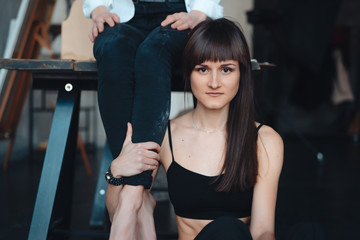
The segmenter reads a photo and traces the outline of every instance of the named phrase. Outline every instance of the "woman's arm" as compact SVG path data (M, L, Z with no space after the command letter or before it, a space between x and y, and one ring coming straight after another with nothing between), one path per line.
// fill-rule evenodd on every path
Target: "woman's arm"
M257 151L259 167L258 172L257 181L254 188L250 229L252 235L254 240L274 240L275 238L274 228L276 200L277 197L278 183L283 163L283 142L280 136L271 128L267 126L260 127L257 145L258 149Z
M144 171L152 170L156 170L158 168L160 156L159 156L158 152L160 152L160 147L157 143L153 142L135 143L137 144L132 143L132 127L129 122L125 140L121 151L118 157L114 159L111 164L110 169L114 177L118 178L123 177L133 176L138 174ZM119 196L123 186L114 186L109 183L106 196L106 203L108 210L111 221L115 211L119 203ZM157 150L155 152L151 150ZM141 201L139 204L141 205Z

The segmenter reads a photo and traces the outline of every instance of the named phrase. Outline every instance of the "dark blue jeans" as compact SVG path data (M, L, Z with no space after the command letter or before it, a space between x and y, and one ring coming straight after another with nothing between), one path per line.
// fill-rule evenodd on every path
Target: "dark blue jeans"
M186 11L184 3L137 3L135 7L135 15L133 19L126 23L117 24L113 27L105 26L105 30L95 39L94 48L94 55L96 59L98 68L98 101L101 116L110 148L114 158L120 153L126 132L127 122L131 122L133 126L133 142L154 141L161 145L165 132L170 110L170 100L172 71L179 61L188 31L180 31L174 30L169 27L161 27L160 23L170 14ZM127 179L127 183L133 185L144 185L147 189L152 184L151 172L146 172Z

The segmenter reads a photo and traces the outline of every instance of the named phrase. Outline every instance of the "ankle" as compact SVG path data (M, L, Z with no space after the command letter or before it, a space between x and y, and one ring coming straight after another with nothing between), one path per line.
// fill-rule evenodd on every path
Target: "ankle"
M143 193L144 191L143 186L133 186L125 185L123 189L120 194L119 198L121 205L120 203L121 208L125 208L130 211L133 212L138 212L140 209L143 203Z

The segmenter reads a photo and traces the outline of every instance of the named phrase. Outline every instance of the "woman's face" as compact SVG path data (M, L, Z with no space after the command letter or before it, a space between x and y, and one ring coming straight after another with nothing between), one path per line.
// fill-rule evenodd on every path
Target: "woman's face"
M213 62L211 61L206 61L200 64L195 66L190 76L191 86L192 91L194 95L198 101L198 103L209 109L214 110L223 108L228 107L230 102L234 98L238 91L240 79L240 70L238 61L232 60L226 60L224 61Z

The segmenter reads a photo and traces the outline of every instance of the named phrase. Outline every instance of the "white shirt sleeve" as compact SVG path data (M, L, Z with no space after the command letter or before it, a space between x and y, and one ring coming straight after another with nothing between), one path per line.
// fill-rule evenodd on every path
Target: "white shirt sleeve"
M204 13L209 17L213 19L215 19L223 17L223 7L219 4L220 2L220 0L185 0L186 4L186 7L188 11L189 12L193 10L195 10L200 11Z
M114 13L118 15L120 19L120 22L126 22L130 20L134 15L135 11L135 8L133 3L132 0L84 0L83 7L83 11L85 16L89 18L91 18L91 14L94 9L99 6L105 6L109 12Z
M91 14L94 9L99 6L105 6L110 12L110 7L112 3L112 0L84 0L83 6L83 10L84 14L87 18L91 18Z
M134 15L135 10L134 5L131 0L84 0L83 9L84 15L89 18L91 18L91 14L94 9L99 6L105 6L109 12L116 13L120 17L120 21L123 22L129 21ZM188 12L195 10L200 11L204 13L209 17L215 19L223 17L223 7L219 4L221 0L185 0L186 8Z

